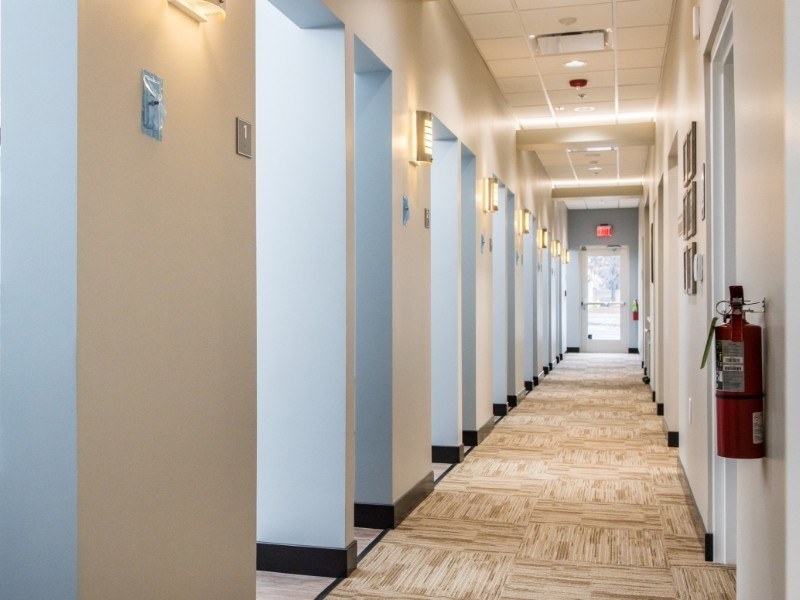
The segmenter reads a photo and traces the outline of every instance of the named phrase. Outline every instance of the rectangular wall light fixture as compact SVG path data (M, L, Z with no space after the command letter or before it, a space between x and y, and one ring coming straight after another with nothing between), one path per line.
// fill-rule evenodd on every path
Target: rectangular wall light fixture
M413 162L419 165L430 165L433 160L433 118L431 112L421 111L416 111L415 116L415 157Z
M546 249L549 244L549 236L547 228L540 228L537 233L537 244L540 249Z
M521 212L521 234L529 234L531 230L530 226L531 222L531 212L527 209L523 209Z
M216 17L221 21L225 19L225 0L169 0L169 4L182 11L199 23L205 23L211 17Z
M485 180L484 199L484 212L490 213L499 211L499 180L495 177L490 177Z

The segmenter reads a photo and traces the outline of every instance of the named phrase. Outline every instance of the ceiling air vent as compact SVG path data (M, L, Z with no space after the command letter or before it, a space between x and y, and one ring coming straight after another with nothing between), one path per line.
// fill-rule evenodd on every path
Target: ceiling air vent
M535 37L536 45L536 54L541 55L552 55L589 52L606 50L611 48L609 32L605 30L594 30L590 31L540 35Z

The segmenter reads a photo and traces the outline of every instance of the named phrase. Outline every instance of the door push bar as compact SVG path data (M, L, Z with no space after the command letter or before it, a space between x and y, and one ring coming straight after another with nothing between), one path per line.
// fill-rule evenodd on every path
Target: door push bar
M627 304L624 302L585 302L581 301L581 306L585 308L587 306L598 306L605 307L618 306L622 307Z

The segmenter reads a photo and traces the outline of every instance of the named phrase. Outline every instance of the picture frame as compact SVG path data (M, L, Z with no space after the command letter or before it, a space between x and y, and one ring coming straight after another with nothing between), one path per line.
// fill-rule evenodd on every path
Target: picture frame
M684 187L688 187L696 175L696 141L697 121L692 121L688 132L685 138L683 148L683 163Z
M688 245L683 248L683 289L685 293L689 294L689 270L688 257L689 249Z
M685 213L684 217L686 232L686 239L688 240L695 236L697 232L696 203L696 196L697 186L695 181L692 181L685 195Z
M685 236L685 232L684 217L683 210L682 208L678 218L678 235L679 239L683 240Z
M693 242L687 246L688 273L687 292L690 295L697 295L697 283L694 270L695 260L697 253L697 242Z
M705 174L706 166L704 162L701 167L700 176L700 218L704 221L706 217L706 176Z

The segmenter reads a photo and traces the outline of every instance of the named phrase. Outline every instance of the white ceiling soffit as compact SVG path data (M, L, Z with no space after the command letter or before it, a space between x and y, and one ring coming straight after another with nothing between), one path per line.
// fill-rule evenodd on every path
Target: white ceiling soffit
M638 208L642 197L614 196L603 195L605 196L574 197L559 199L557 201L561 202L570 210L592 210L617 209Z
M548 142L526 138L527 133L539 134L590 125L652 123L666 52L675 0L451 0L524 131L518 132L518 148L538 152L556 187L575 185L617 185L641 180L652 137L639 143L621 141L619 137L595 138L595 142L618 147L615 151L616 169L606 168L585 173L575 169L566 157L552 157L553 165L543 154L550 150L566 150L566 146L545 147ZM602 50L586 51L576 42L574 51L544 55L539 52L539 37L605 31L606 46ZM572 43L558 44L550 37L544 46L565 48ZM577 88L569 83L576 79L585 79L587 85ZM636 153L628 149L639 146Z

